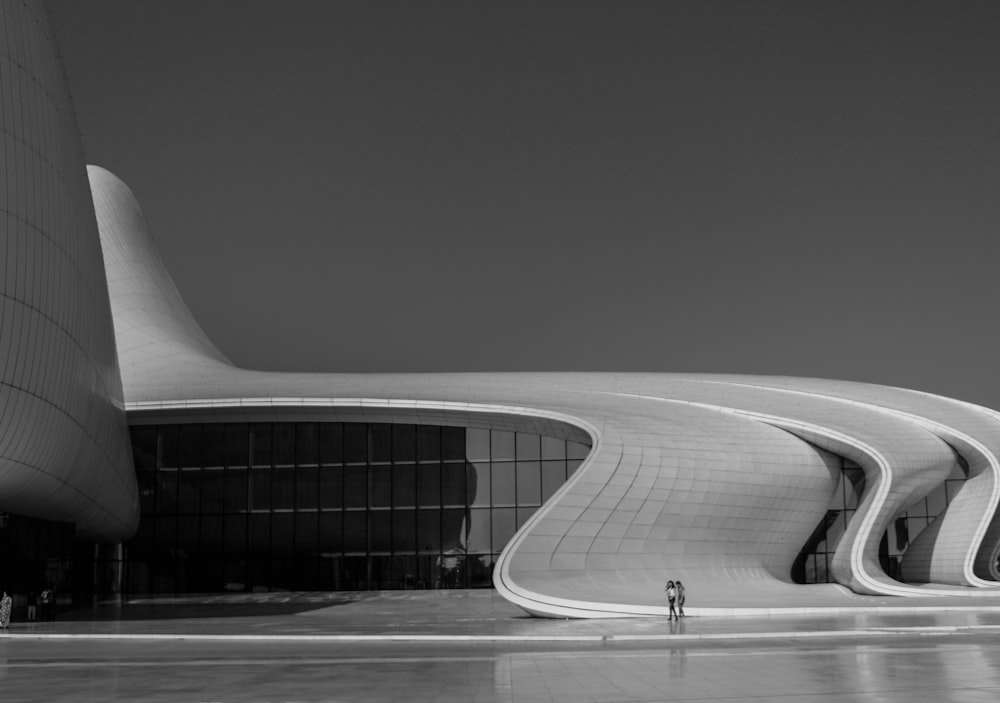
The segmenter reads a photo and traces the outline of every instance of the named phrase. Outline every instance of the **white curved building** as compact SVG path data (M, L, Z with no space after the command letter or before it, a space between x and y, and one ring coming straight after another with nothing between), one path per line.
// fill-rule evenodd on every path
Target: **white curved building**
M580 468L540 499L533 464L544 462L537 447L507 457L466 451L468 490L489 480L493 492L504 491L500 470L511 472L515 495L482 503L469 494L458 529L464 541L449 547L464 558L484 550L469 548L483 528L474 513L480 504L494 516L512 508L517 531L496 558L493 579L499 591L531 612L550 615L599 616L662 613L662 584L668 577L682 580L701 603L712 607L833 602L847 593L838 586L806 587L791 584L792 567L809 535L823 521L846 462L862 473L865 485L855 512L831 552L830 579L858 594L909 596L981 594L996 581L999 424L993 412L944 398L899 389L824 380L706 375L636 374L291 374L250 371L234 367L212 345L191 316L163 268L132 192L112 173L89 168L106 261L131 424L163 429L178 425L270 423L269 428L322 426L326 423L370 423L381 427L442 426L546 438L591 446ZM413 581L427 583L416 563L423 545L408 542L424 511L438 510L438 503L423 505L389 478L384 506L372 484L356 510L367 509L367 541L342 551L369 560L410 560ZM938 512L898 560L903 582L886 574L878 547L899 516L955 477L947 509ZM370 484L380 464L423 478L423 465L407 451L373 459L371 446L365 460ZM263 501L257 509L271 520L270 554L273 558L275 510L306 508L291 500L284 509ZM313 505L303 515L351 512L348 504ZM324 462L263 459L269 470ZM392 525L385 544L372 544L380 520ZM433 539L428 550L438 563L449 557L442 543ZM247 460L249 479L252 484L258 468ZM395 579L366 578L377 585Z
M129 447L104 267L73 106L43 7L38 3L4 3L0 11L0 93L2 120L3 179L0 183L0 419L0 511L37 519L74 523L79 536L116 542L133 534L138 518L136 483Z
M1000 415L971 404L903 389L820 379L682 374L311 374L260 372L234 367L194 321L158 255L138 203L128 187L108 170L88 168L106 275L106 289L85 185L67 187L85 177L78 145L67 135L68 144L6 183L5 273L2 359L0 511L73 523L82 537L105 541L128 539L142 508L137 535L126 543L126 584L134 592L276 589L422 588L489 585L533 614L584 617L663 614L665 579L683 580L690 595L689 612L742 607L857 605L860 596L968 598L999 595ZM18 164L36 163L31 131L76 133L50 115L3 130ZM46 32L28 9L3 9L25 32ZM135 471L121 413L116 362L120 368ZM19 57L27 72L52 58ZM53 163L62 164L59 177L35 178ZM54 185L53 193L26 197L40 183ZM118 349L109 338L108 291ZM68 289L60 265L78 282ZM49 230L65 238L49 248Z

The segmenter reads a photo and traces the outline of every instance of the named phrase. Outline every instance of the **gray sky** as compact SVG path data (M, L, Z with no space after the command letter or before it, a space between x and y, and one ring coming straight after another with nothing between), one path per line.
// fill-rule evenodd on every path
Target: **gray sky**
M335 371L616 370L772 373L852 379L918 388L1000 407L1000 386L994 371L1000 350L996 305L1000 297L1000 2L752 2L331 2L48 0L75 99L88 160L114 171L134 189L180 290L210 337L239 365L265 369Z

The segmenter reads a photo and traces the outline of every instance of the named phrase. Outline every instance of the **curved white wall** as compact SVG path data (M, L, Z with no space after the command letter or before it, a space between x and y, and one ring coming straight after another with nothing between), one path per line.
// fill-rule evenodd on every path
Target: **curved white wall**
M123 407L122 392L102 256L74 111L45 11L40 2L7 2L0 4L0 129L3 167L0 184L0 511L76 523L79 536L116 541L132 535L138 519L138 500Z

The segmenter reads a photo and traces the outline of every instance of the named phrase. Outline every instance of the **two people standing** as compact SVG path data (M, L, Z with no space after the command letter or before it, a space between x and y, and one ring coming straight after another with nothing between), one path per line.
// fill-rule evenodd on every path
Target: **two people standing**
M681 581L668 580L665 589L669 605L669 619L678 619L685 616L683 608L685 600L685 589Z

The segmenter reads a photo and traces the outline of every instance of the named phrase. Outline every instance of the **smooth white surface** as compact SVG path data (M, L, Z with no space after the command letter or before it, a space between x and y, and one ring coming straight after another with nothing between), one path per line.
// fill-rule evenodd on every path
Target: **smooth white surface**
M0 149L3 166L0 170L0 512L75 523L79 536L114 542L131 536L138 522L138 496L126 425L104 265L72 102L44 8L40 2L0 2Z

